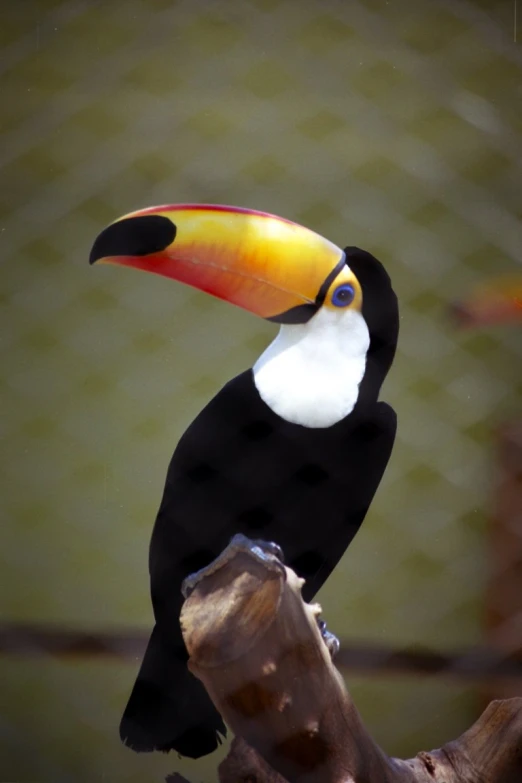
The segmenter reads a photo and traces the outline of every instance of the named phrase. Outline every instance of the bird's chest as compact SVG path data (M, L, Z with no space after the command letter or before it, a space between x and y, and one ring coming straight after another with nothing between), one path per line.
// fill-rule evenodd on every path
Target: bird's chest
M330 361L327 355L308 355L305 362L299 352L289 351L276 357L255 371L254 377L257 390L262 400L279 416L285 421L311 428L321 428L330 427L348 416L352 411L357 401L360 382L364 374L365 357L345 358L341 361Z

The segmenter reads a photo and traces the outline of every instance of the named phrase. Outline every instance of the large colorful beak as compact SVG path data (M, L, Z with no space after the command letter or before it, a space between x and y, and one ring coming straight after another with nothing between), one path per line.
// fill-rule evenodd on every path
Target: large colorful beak
M177 280L235 304L264 318L278 322L295 323L308 321L321 305L331 284L345 265L344 253L340 248L307 228L270 214L233 207L202 205L170 205L146 209L126 215L110 225L97 237L90 254L90 263L101 262L133 267Z
M468 296L454 303L451 309L453 317L461 328L470 329L511 323L522 322L522 275L518 275L493 279L476 287Z

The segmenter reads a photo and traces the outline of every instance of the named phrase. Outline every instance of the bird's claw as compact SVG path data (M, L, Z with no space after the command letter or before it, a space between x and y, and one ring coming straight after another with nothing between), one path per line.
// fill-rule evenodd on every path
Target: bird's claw
M284 554L282 548L278 544L274 542L258 539L252 541L252 544L258 547L268 554L273 556L278 559L281 563L285 562Z
M322 637L330 653L332 659L336 656L339 651L340 647L340 643L338 638L332 633L327 630L327 626L325 621L317 617L317 623Z

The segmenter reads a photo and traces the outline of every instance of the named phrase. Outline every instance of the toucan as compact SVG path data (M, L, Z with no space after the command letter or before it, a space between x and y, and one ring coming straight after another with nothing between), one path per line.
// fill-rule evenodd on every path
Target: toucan
M149 549L151 594L155 624L120 726L121 741L138 752L174 750L193 759L213 752L227 729L200 682L189 672L180 626L183 580L215 559L237 532L258 540L276 542L283 550L287 565L304 578L303 597L308 602L325 582L361 526L388 463L396 434L396 412L379 398L380 388L394 360L399 328L398 301L383 265L370 253L350 245L343 250L308 228L274 215L243 208L212 205L183 204L153 207L127 214L103 229L93 244L89 263L110 263L152 272L196 287L281 326L278 334L252 366L227 383L204 408L180 439L170 463Z

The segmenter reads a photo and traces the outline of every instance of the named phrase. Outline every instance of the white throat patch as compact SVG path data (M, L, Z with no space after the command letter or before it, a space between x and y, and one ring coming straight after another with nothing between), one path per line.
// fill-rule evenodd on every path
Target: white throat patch
M350 309L335 310L324 307L319 310L308 323L300 325L282 325L277 337L259 358L253 368L255 385L263 401L280 417L290 422L312 428L322 428L331 426L347 416L353 409L357 401L359 386L365 372L366 358L370 340L368 328L361 313Z

